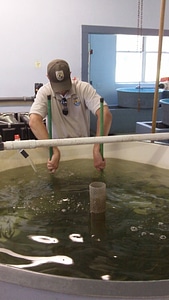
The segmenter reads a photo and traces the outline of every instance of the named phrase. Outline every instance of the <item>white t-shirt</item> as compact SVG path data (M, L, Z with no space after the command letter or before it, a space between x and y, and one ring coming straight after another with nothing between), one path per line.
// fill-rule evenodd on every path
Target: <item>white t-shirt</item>
M89 83L81 81L76 79L72 79L72 86L70 91L63 97L67 99L68 114L64 115L62 111L63 110L63 106L61 102L62 96L59 94L54 94L54 93L51 87L50 82L41 87L37 93L35 100L30 110L30 114L34 113L38 114L42 116L42 118L46 118L48 113L48 101L47 96L51 95L52 126L52 137L55 138L84 137L89 136L90 132L90 110L94 115L100 107L100 95L96 91ZM107 105L105 101L103 105Z

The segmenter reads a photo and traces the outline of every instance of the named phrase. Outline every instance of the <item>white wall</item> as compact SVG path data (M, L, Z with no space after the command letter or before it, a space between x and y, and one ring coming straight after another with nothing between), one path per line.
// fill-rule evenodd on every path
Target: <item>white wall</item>
M115 26L120 27L137 27L137 10L138 0L0 0L0 93L0 97L32 96L34 93L34 82L40 82L44 83L47 81L46 74L46 66L49 61L55 58L62 58L67 60L70 64L73 76L81 77L81 25ZM161 0L144 0L143 25L144 28L159 28L160 18L160 12ZM165 29L169 29L169 18L165 18ZM35 68L35 62L41 62L41 68ZM169 8L169 4L166 2L166 12Z

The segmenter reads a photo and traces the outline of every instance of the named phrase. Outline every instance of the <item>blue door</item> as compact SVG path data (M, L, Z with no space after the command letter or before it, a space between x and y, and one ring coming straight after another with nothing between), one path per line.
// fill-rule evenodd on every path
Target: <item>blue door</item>
M116 50L115 48L116 36L112 34L88 34L89 51L88 74L88 80L97 91L106 101L110 106L116 104L115 83L115 64Z

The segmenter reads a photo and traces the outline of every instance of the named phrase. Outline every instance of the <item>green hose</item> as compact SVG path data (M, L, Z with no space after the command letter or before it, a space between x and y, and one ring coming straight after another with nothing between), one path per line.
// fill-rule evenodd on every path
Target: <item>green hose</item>
M47 96L48 102L48 130L49 138L52 139L52 117L51 102L51 95L49 95ZM53 154L53 150L51 146L49 149L49 158L51 159Z
M104 98L100 98L100 136L103 136L104 134L104 123L103 112L103 108ZM100 151L102 158L103 159L104 159L103 150L103 144L100 144Z

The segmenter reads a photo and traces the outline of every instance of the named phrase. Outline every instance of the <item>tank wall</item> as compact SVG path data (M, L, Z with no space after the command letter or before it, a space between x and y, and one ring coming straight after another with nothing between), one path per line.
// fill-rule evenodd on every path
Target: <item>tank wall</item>
M162 145L154 143L138 142L119 142L117 143L111 143L104 144L104 156L110 158L122 159L130 161L142 163L156 166L165 169L169 169L169 159L168 161L169 153L169 147L166 145ZM4 151L0 151L0 162L1 160L0 168L0 172L10 169L30 165L29 160L24 158L17 150L6 150ZM88 159L92 159L93 155L93 145L74 145L72 146L64 146L60 147L61 155L61 160L81 159L82 158ZM34 164L46 163L49 155L48 148L38 148L36 149L25 149L28 153Z
M164 124L169 125L169 98L165 98L167 99L161 99L160 101L162 108L162 120Z
M140 90L135 88L131 89L132 88L125 89L117 89L118 105L120 107L136 108L141 109L146 109L153 108L154 98L154 89L140 89ZM159 100L161 97L161 92L159 92Z

